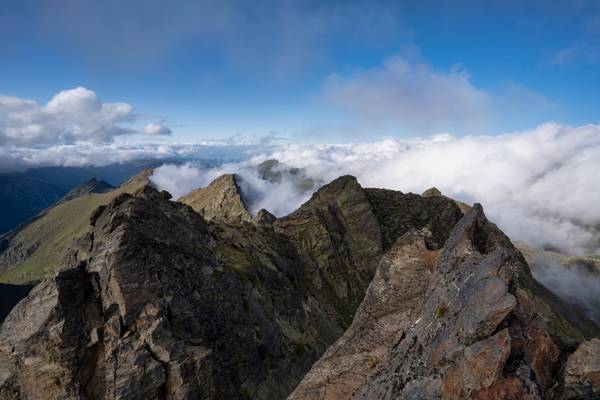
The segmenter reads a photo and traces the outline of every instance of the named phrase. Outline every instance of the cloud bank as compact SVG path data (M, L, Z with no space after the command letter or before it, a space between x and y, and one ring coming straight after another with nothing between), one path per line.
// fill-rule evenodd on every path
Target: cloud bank
M383 66L367 70L358 70L345 74L334 74L327 79L323 88L322 97L325 102L358 117L368 124L381 126L396 125L418 132L449 129L459 127L468 130L482 127L492 113L489 95L473 86L466 71L457 66L448 71L437 71L426 63L412 61L400 56L394 56L384 61Z
M254 161L239 163L227 163L214 168L203 168L192 162L181 165L167 164L157 168L150 180L162 190L167 190L176 199L200 187L206 187L215 179L221 175L235 173L240 179L236 180L240 186L247 206L251 214L255 215L260 209L266 209L277 216L283 216L290 212L309 199L313 191L323 182L314 180L306 181L310 178L305 174L292 172L284 166L277 167L272 170L277 173L278 178L274 180L265 179L257 169Z
M241 172L268 159L274 158L289 166L302 168L305 174L316 182L327 182L343 174L351 174L357 177L363 186L387 188L419 193L435 185L446 195L469 203L482 202L489 217L501 227L511 238L522 240L536 247L556 249L567 254L600 253L600 207L600 186L595 184L600 166L600 126L592 125L573 127L548 123L531 130L496 136L470 136L459 138L448 135L440 135L425 139L401 140L387 140L362 144L320 145L288 145L255 156L248 162L228 165L218 169L197 171L193 178L183 177L178 181L179 170L175 167L162 177L164 181L177 182L178 196L182 191L205 185L213 178L224 172ZM302 194L291 192L284 186L271 188L279 194L271 196L272 210L277 216L293 211L306 199ZM172 186L164 184L163 188L174 190Z
M0 95L0 146L16 146L20 147L33 146L37 147L84 142L98 144L111 142L118 136L140 133L151 135L167 135L171 133L170 129L164 126L149 123L142 131L131 126L139 117L134 111L132 106L126 103L103 103L94 91L81 87L76 88L62 91L53 96L44 106L33 101L11 96Z
M600 323L600 296L597 295L600 288L600 275L593 264L584 260L566 261L551 253L540 252L536 254L528 260L534 278L541 282L548 288L572 305L582 311L597 323Z
M412 135L416 133L424 135L442 132L459 132L463 134L479 134L492 131L500 126L510 129L524 122L529 126L548 120L549 116L556 115L559 105L537 92L525 86L508 81L493 89L475 86L467 70L457 64L447 70L435 68L421 57L417 49L408 49L404 55L395 55L384 60L382 64L366 69L347 67L345 71L330 75L321 87L320 98L324 105L340 113L346 126L344 133L346 137L353 132L360 133L364 137L365 132L372 132Z

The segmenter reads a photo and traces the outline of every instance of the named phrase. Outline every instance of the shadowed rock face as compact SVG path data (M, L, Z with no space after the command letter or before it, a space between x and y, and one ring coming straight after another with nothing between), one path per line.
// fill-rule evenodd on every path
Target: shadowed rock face
M350 323L354 312L362 300L365 291L375 271L378 259L382 253L382 235L375 214L364 189L360 186L354 177L344 176L321 188L300 209L286 217L275 221L275 229L292 242L298 251L301 265L311 291L326 304L334 306L326 311L343 326L347 327Z
M419 231L414 230L402 235L382 259L350 327L336 343L332 345L304 378L302 382L290 397L292 399L349 399L353 392L364 385L368 376L375 371L390 349L401 337L409 327L431 277L431 272L426 265L426 261L429 256L434 257L439 253L427 249L425 242L431 235L427 228Z
M427 197L375 189L363 189L353 177L344 176L319 189L307 203L285 218L277 219L264 210L254 221L216 217L209 223L193 209L148 186L117 196L91 214L88 256L78 265L40 283L14 308L0 328L0 399L74 398L97 399L281 399L291 395L293 399L404 398L588 398L598 391L599 350L596 326L531 278L527 264L505 235L486 219L480 206L474 206L464 218L454 201L439 195ZM212 209L230 216L230 209Z
M382 189L364 189L373 207L383 234L383 243L385 251L392 246L399 237L413 228L427 228L431 233L427 240L428 249L438 249L443 246L450 232L456 223L463 215L458 205L453 200L443 196L421 196L410 193L406 194L397 191Z

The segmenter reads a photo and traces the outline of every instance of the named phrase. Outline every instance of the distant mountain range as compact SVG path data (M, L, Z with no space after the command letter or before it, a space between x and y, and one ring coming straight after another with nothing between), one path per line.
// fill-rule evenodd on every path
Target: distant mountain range
M528 263L544 269L541 252L521 246L522 252L486 217L482 206L456 202L433 188L421 195L361 186L353 176L342 176L321 186L303 205L288 215L277 218L267 210L251 211L242 176L226 174L176 200L148 183L153 169L146 169L114 189L96 181L88 183L32 221L0 238L0 283L36 286L21 300L31 286L10 297L11 305L17 303L0 326L0 399L52 398L119 399L582 399L600 397L600 328L574 299L558 296L534 279ZM271 165L261 172L262 179L278 179ZM591 274L599 274L594 260L587 263Z
M166 162L173 163L180 163L180 160L142 160L104 166L62 167L48 167L32 169L22 172L0 173L0 234L5 233L39 214L40 212L53 205L70 191L93 179L106 182L110 185L118 186L142 169L158 166ZM216 159L196 160L199 165L213 166L220 164L222 160Z

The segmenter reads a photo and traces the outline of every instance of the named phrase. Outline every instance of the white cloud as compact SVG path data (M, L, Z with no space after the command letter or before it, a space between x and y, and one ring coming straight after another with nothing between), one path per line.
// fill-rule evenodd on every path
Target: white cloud
M200 168L196 167L189 163L178 165L169 164L163 165L155 169L153 176L151 177L151 181L162 190L167 190L175 200L197 188L207 186L214 177L210 174Z
M254 215L261 209L266 209L278 216L285 215L310 198L311 192L303 191L300 186L303 175L295 175L284 169L278 169L282 176L281 181L270 181L261 178L254 167L254 162L245 162L241 163L227 163L215 168L206 168L196 167L192 162L181 165L166 164L156 168L151 180L162 190L167 190L176 199L200 187L205 187L218 177L224 174L236 173L240 178L236 183L240 186L250 213Z
M150 123L144 127L143 132L148 135L155 136L171 135L172 134L172 130L166 126Z
M592 125L573 127L547 123L532 130L497 136L470 136L459 138L448 135L437 136L429 139L391 140L362 144L322 145L285 145L274 151L253 157L249 162L203 172L194 180L178 182L176 186L182 191L205 185L221 173L246 171L249 166L273 157L290 166L305 168L307 175L319 182L329 181L343 174L351 174L357 177L363 186L387 188L419 193L434 185L448 196L471 203L482 202L489 217L501 227L512 239L519 239L538 247L551 247L567 253L600 253L599 233L600 221L600 185L595 184L600 166L600 126ZM305 198L299 194L291 198L282 186L280 191L270 195L270 205L277 209L276 215L282 215L297 208ZM264 187L270 191L279 188Z
M0 173L18 171L26 169L53 166L85 166L90 165L101 166L138 160L157 160L166 159L173 160L198 159L221 160L238 160L247 159L250 154L254 154L259 150L264 151L266 147L255 145L234 146L211 143L185 144L169 143L162 144L150 143L119 143L115 142L103 144L84 143L68 144L60 144L42 148L9 146L0 146Z
M382 66L367 70L358 70L342 75L332 75L326 81L321 95L325 102L338 108L372 126L384 127L389 125L419 132L446 131L450 129L457 129L470 131L484 126L491 114L491 100L488 94L473 85L467 72L459 67L454 67L448 71L435 70L426 63L412 60L399 56L395 56L385 60Z
M16 97L0 95L0 146L39 147L61 144L69 144L85 142L94 143L108 143L118 136L136 133L157 134L165 134L170 131L167 127L151 124L141 132L130 125L139 117L134 112L132 106L126 103L102 103L95 92L82 87L60 91L46 105L41 105L31 100L20 99Z
M468 72L458 64L447 70L436 69L421 58L418 51L413 49L404 56L397 55L384 60L382 64L369 69L349 68L345 71L328 77L321 88L320 99L326 105L338 111L344 122L342 128L346 138L354 134L362 138L375 132L380 134L429 135L441 132L459 132L463 134L480 134L495 129L512 130L525 123L530 127L557 115L559 105L537 92L525 86L507 80L493 89L484 89L473 84ZM523 109L528 111L524 116Z

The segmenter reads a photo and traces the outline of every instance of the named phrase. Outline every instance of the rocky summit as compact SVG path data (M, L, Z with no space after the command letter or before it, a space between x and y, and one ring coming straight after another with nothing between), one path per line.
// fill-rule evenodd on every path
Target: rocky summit
M176 201L141 179L105 194L67 200L35 221L36 226L48 226L59 210L64 226L85 217L85 226L72 231L61 247L86 245L75 257L60 257L61 265L38 275L28 258L25 234L15 233L3 248L5 276L32 276L42 277L24 291L0 327L0 399L577 399L600 398L600 331L593 321L533 279L525 257L493 223L488 221L480 204L470 207L446 197L435 188L422 195L362 187L353 176L343 176L321 187L296 211L279 219L265 209L252 216L235 175L226 175ZM33 254L50 239L38 235ZM68 207L85 202L86 207L67 214Z

